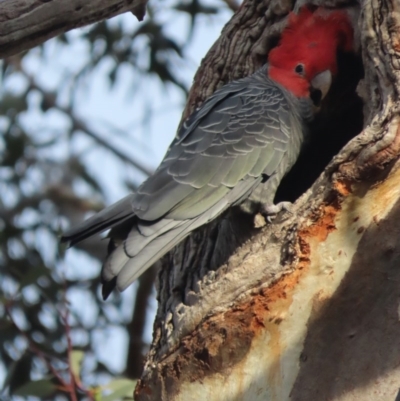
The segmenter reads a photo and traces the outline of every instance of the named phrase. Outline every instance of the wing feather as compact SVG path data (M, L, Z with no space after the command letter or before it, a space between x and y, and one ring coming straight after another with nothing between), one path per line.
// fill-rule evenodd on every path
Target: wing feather
M288 171L296 159L303 141L303 118L309 111L309 105L302 106L299 101L266 77L267 65L252 76L233 82L219 90L186 120L182 125L156 172L143 183L135 193L100 213L67 234L64 239L74 243L96 232L112 227L110 234L109 255L103 267L103 296L107 297L116 284L120 292L150 266L196 228L210 221L231 205L241 204L259 186L265 176L277 174L278 180Z
M181 130L155 175L147 180L139 189L134 203L135 211L139 218L145 220L154 220L162 218L185 219L194 217L206 211L240 181L263 174L270 176L276 171L289 147L292 119L287 94L274 83L264 76L256 80L248 78L237 82L232 91L218 92L182 126ZM224 190L215 190L223 186Z

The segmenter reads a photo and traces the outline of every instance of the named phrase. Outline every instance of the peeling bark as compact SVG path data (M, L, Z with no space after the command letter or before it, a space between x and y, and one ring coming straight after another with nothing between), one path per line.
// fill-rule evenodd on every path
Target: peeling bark
M316 181L295 203L294 214L285 220L259 229L254 228L253 220L232 210L213 223L196 231L164 259L158 278L159 306L154 328L154 339L143 373L135 392L136 400L305 400L371 400L380 401L395 400L400 388L400 325L399 320L400 284L400 234L398 226L400 203L400 100L400 3L394 0L370 0L363 3L358 23L362 57L365 74L357 89L364 102L363 126L345 114L348 104L341 108L337 119L349 119L345 128L357 135L335 156ZM188 114L218 87L228 81L251 73L262 64L285 24L285 17L292 6L290 2L248 0L243 3L204 60L196 76L184 116ZM346 1L319 0L316 4L328 6L347 5ZM314 129L321 135L327 132L319 122ZM339 135L340 120L329 131ZM338 102L344 101L336 94Z
M144 17L147 0L6 0L0 2L0 58L4 58L32 48L57 35L75 28L84 26L130 11L141 21Z

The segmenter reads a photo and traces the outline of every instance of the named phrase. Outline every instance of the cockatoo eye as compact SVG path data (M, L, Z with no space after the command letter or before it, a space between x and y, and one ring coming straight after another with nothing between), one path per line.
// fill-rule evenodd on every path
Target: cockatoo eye
M304 75L304 65L300 63L301 64L297 64L295 68L295 72L300 75Z

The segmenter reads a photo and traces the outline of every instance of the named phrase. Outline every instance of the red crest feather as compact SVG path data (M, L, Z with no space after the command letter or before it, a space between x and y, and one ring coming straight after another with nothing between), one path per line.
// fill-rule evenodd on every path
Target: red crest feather
M346 13L342 11L332 11L320 8L313 12L308 7L303 7L298 15L291 13L289 17L288 26L283 32L278 46L269 53L269 73L270 77L280 83L298 96L307 96L310 82L316 75L328 69L335 75L337 68L336 58L338 49L350 52L353 48L353 30L349 19ZM295 68L299 63L305 67L303 77L295 73Z

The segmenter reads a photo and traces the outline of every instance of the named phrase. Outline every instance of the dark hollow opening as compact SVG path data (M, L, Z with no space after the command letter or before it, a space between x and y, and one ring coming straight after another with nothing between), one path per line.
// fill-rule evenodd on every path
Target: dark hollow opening
M338 73L327 96L324 100L320 111L315 120L311 123L309 137L298 160L292 169L281 182L275 198L275 203L282 201L294 201L307 190L308 190L336 154L354 137L363 130L363 103L356 93L356 88L364 73L361 57L353 54L338 54Z
M342 54L338 56L338 73L326 98L323 102L320 112L312 123L308 141L295 165L281 183L274 202L289 201L294 202L302 194L309 189L335 155L354 137L363 130L363 103L356 93L356 88L359 81L363 76L363 68L360 56ZM259 231L254 225L254 216L242 212L238 206L230 209L217 219L193 232L191 236L193 243L197 244L195 252L189 252L192 243L188 242L183 246L182 259L179 263L186 267L182 268L188 275L173 285L175 292L181 285L188 288L187 277L191 277L191 282L195 282L203 277L208 271L219 269L228 259L237 248ZM173 274L170 270L175 263L166 263L159 273L166 279Z
M363 76L363 68L361 57L353 54L338 54L338 73L327 96L324 100L320 111L310 126L309 138L303 149L299 158L292 169L282 181L278 189L275 199L275 203L286 201L295 202L297 198L310 188L332 159L350 140L363 130L363 103L356 93L356 88L359 81ZM219 220L219 224L212 224L207 227L209 237L214 245L208 255L207 264L209 269L213 270L224 264L235 249L259 231L254 226L253 216L245 214L238 208L233 208Z

